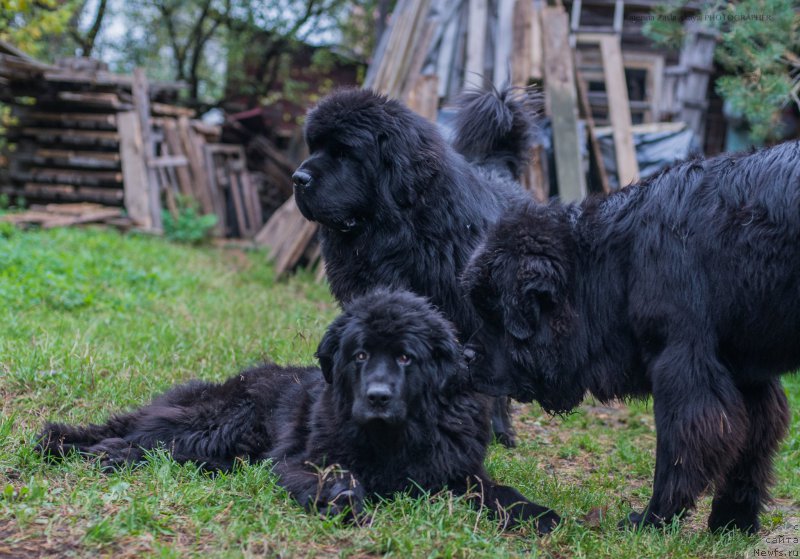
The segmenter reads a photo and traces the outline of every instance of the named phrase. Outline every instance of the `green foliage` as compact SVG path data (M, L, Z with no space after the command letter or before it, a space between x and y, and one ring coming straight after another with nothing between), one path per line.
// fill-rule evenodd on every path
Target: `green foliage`
M62 35L66 30L78 3L77 0L60 1L56 0L0 0L0 40L8 41L30 55L48 58L52 44L48 39Z
M217 223L217 216L213 214L200 214L198 202L184 197L178 197L178 214L176 218L169 211L163 210L162 217L165 236L169 239L178 242L196 244L206 241L210 238L213 229Z
M717 91L727 102L732 113L743 117L749 123L751 137L756 141L780 139L782 131L778 125L782 109L792 101L792 90L797 87L800 62L795 54L800 51L800 15L793 0L741 0L736 2L706 2L698 18L705 24L719 31L720 37L715 53L715 60L725 73L716 82ZM685 1L681 0L676 3L657 7L654 12L655 18L644 25L644 33L657 43L678 49L685 34L679 16Z

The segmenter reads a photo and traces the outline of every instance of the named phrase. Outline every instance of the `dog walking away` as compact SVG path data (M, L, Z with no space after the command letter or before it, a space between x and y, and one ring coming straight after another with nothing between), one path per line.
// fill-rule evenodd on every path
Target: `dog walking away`
M643 513L632 513L627 521L634 525L660 525L693 508L702 490L713 486L714 496L709 525L711 529L735 528L755 533L772 478L772 459L789 426L789 407L778 376L800 368L800 142L791 142L755 152L683 162L640 184L575 205L530 203L509 212L489 235L464 272L463 283L484 322L465 350L474 384L488 393L509 394L523 401L537 400L549 412L566 412L579 404L587 391L600 400L652 395L657 433L656 461L652 498Z

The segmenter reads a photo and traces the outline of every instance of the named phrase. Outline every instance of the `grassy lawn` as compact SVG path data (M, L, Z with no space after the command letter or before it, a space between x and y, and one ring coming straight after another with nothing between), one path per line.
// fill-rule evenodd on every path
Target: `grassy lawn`
M712 536L703 529L710 499L703 499L699 512L682 527L636 533L617 531L616 522L633 507L641 508L649 496L655 438L651 411L645 402L608 407L590 402L568 418L550 418L535 406L515 406L521 446L513 451L493 446L487 463L495 477L559 511L567 520L554 534L540 540L528 526L510 533L499 532L492 521L446 493L419 500L403 497L371 505L372 526L357 528L307 515L277 487L267 465L248 465L228 475L209 476L157 454L142 468L109 475L77 459L52 466L30 451L37 431L46 418L76 422L101 421L111 412L139 404L173 384L195 377L220 380L259 360L309 364L324 327L338 312L326 288L305 274L276 284L263 253L231 249L186 247L143 236L125 236L99 229L16 232L0 229L0 556L229 557L284 556L504 557L526 555L549 557L749 557L776 546L764 540L773 534L800 538L800 377L783 379L794 410L793 427L777 458L776 504L763 516L764 531L757 539L738 535Z

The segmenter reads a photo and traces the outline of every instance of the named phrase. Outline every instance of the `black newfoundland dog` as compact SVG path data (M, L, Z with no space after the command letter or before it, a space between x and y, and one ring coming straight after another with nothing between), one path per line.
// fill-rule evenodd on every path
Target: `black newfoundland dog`
M436 126L400 103L366 90L342 90L327 97L308 115L305 132L310 154L293 175L295 200L305 218L319 222L321 246L331 291L341 303L379 286L406 289L427 297L455 323L461 336L469 337L477 326L476 313L458 285L458 277L475 248L504 209L517 204L528 197L516 181L528 153L532 131L531 109L524 94L512 90L469 93L462 98L455 126L453 149L443 138ZM498 441L513 447L514 437L506 403L501 401L492 421Z
M464 271L464 285L486 323L464 350L476 386L490 393L510 394L523 401L537 400L547 411L564 412L578 406L587 390L601 400L653 394L657 434L657 448L653 495L644 513L629 515L630 523L660 525L693 508L699 493L712 484L715 492L709 526L713 529L732 527L753 532L759 529L758 515L768 498L773 456L788 427L789 409L778 376L800 366L800 143L792 142L750 154L730 155L679 164L646 183L628 187L613 195L570 206L528 204L503 218Z
M201 463L208 469L229 470L237 460L273 460L280 485L306 507L328 515L347 511L355 519L361 510L362 500L370 495L390 496L396 492L437 491L446 487L495 512L507 527L534 518L539 532L547 533L560 521L557 514L530 501L513 488L496 484L484 470L483 462L491 434L487 397L474 393L466 382L466 370L453 326L425 300L405 292L389 292L380 290L352 301L328 329L317 350L321 369L268 365L238 374L221 384L195 381L173 388L143 408L113 417L103 425L74 426L48 423L40 437L39 451L59 457L71 451L97 456L106 468L142 461L146 450L164 447L176 461Z

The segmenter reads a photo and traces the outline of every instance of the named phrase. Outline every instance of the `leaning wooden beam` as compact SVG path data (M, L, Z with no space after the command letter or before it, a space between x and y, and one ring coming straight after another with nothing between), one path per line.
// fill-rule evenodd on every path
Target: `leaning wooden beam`
M124 204L128 214L141 229L149 230L153 229L147 173L148 172L144 146L141 134L139 117L134 110L118 114L118 128L120 139L120 155L122 164L124 192Z
M484 76L484 56L486 40L486 32L488 13L488 0L469 0L469 11L467 33L467 47L466 64L464 76L464 88L473 87L477 85L482 85L482 80Z
M551 115L559 195L563 201L580 200L586 196L586 187L581 156L581 144L577 130L576 90L572 57L566 54L571 52L568 37L568 18L563 8L546 7L542 13L542 25L544 34L545 88L546 101Z
M609 119L612 125L617 166L617 174L620 188L626 186L638 180L639 172L631 126L632 126L625 75L619 38L615 35L611 35L601 38L600 43L605 79L605 84L609 106Z
M271 257L275 262L275 269L276 277L283 275L295 265L316 233L318 226L315 222L307 221L302 215L296 205L294 197L290 197L273 215L267 223L255 237L255 243L269 248Z
M149 87L143 68L134 68L132 89L134 102L134 108L139 118L144 157L147 164L155 157L155 143L152 137L152 128L150 118L150 110ZM157 231L162 231L161 205L159 181L156 169L148 165L146 169L147 187L151 217L150 223L152 228Z
M513 86L526 87L531 77L532 33L533 8L532 0L516 0L514 7L513 25L512 32L513 47L511 51L511 82Z

